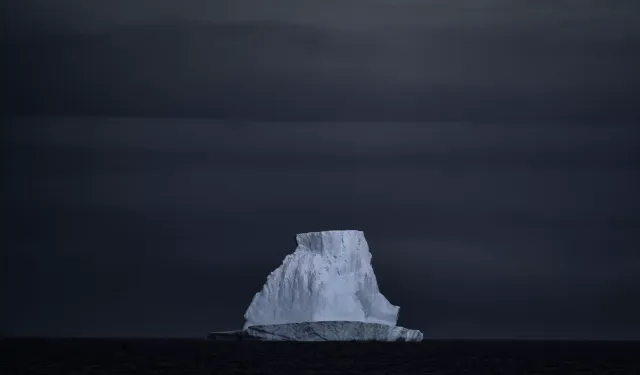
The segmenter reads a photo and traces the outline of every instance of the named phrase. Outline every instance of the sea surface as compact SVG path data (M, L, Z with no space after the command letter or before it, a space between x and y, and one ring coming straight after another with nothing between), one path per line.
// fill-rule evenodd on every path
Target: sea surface
M165 339L5 339L0 342L0 373L5 375L22 374L283 374L547 374L640 374L640 341L627 341L446 341L436 340L419 343L298 343L266 342L210 342L203 340Z

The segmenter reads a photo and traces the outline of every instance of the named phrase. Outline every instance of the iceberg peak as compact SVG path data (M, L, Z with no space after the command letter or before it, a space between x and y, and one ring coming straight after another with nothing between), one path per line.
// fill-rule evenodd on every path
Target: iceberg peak
M322 254L340 254L349 251L360 251L363 243L366 245L363 232L356 230L332 230L328 231L301 233L296 235L296 240L299 248L305 249Z

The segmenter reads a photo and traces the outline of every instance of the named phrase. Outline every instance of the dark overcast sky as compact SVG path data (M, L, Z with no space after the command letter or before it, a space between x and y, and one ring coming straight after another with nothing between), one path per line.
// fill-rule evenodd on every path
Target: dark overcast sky
M5 92L3 106L3 218L6 224L1 255L3 308L0 335L201 336L208 331L241 328L244 311L269 274L295 246L295 233L331 229L361 229L366 233L382 293L402 308L399 325L422 330L427 337L531 337L640 338L640 105L640 7L638 1L412 1L408 0L276 1L150 1L13 0L2 3Z
M264 120L488 120L640 120L640 78L637 72L640 61L640 4L636 1L517 1L497 0L419 1L373 0L308 1L304 0L278 1L251 0L159 1L16 0L4 2L5 34L9 50L7 111L20 114L217 117Z

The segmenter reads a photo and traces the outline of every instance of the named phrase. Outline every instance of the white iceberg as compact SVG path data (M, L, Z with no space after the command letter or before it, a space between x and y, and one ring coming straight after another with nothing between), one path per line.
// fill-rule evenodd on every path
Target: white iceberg
M385 324L394 326L397 321L399 307L392 305L379 291L377 281L371 265L371 255L363 232L354 230L317 232L297 234L297 249L285 258L281 266L270 274L263 288L253 299L245 314L246 321L244 328L257 325L326 321L353 321Z
M372 257L362 231L355 230L341 230L297 234L297 247L294 252L286 257L281 265L269 275L261 291L255 295L244 316L246 320L243 331L228 332L225 337L231 336L267 340L318 341L325 340L337 341L364 340L401 341L420 341L423 333L396 326L400 307L392 305L380 292L371 263ZM210 338L222 336L211 333Z

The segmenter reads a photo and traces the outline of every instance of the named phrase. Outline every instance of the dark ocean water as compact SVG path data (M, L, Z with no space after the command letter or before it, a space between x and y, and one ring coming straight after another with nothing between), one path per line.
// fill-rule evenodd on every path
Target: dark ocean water
M261 342L209 342L202 340L154 339L125 340L121 339L9 339L1 341L0 373L5 375L22 374L282 374L494 374L640 374L640 342L600 341L427 341L420 343L295 343Z

